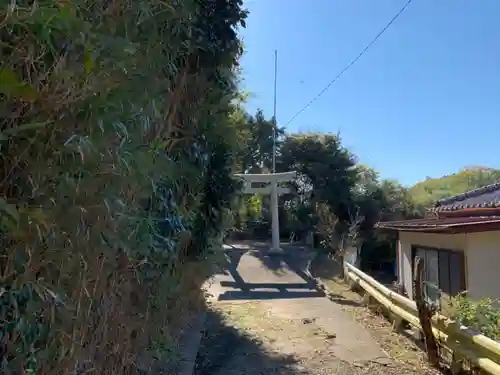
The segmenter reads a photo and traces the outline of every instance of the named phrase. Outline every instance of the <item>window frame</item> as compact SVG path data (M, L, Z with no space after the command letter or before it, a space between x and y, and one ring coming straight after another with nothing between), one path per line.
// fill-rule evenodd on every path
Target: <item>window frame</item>
M438 280L440 279L440 269L439 264L440 254L449 254L451 253L459 255L460 263L460 273L459 278L460 282L458 287L460 291L459 293L466 293L467 289L466 270L466 259L464 250L442 248L438 247L428 246L416 244L411 244L411 265L412 287L413 285L414 276L415 260L418 248L425 251L433 251L437 253L438 259ZM441 301L441 289L442 287L439 282L438 288L440 289L438 305ZM451 290L451 272L450 271L448 276Z

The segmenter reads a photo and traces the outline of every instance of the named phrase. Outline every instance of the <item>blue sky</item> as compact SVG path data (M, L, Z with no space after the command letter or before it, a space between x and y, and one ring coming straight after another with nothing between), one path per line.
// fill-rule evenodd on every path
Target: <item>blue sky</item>
M394 178L407 185L412 184L429 176L436 177L452 173L468 165L483 165L500 168L500 0L414 0L407 9L361 59L324 94L287 127L287 131L303 131L340 132L345 145L359 157L360 161L375 169L385 178ZM253 95L246 106L251 111L261 107L267 116L272 116L273 98L274 50L278 49L278 125L283 126L342 70L389 21L407 1L399 0L246 0L245 5L250 12L247 28L241 31L246 50L242 62L244 81L242 87Z

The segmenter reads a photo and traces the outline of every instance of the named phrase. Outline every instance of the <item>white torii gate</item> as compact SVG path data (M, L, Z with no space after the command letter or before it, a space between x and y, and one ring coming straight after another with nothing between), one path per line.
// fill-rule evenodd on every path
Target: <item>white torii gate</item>
M281 173L276 173L276 131L277 127L276 120L277 64L277 50L275 50L274 69L274 103L273 126L273 132L272 173L262 174L235 174L234 176L244 181L244 187L243 194L254 194L258 193L263 194L269 194L271 198L272 230L272 251L281 252L280 244L279 221L278 200L278 196L289 192L288 188L277 187L279 182L289 182L295 179L297 172L293 171ZM271 185L260 188L255 188L251 186L253 182L267 183Z
M277 186L279 182L290 182L296 178L296 171L290 171L292 172L260 174L235 174L236 177L244 181L244 185L243 194L269 194L271 197L272 232L272 251L280 252L279 212L278 209L278 196L284 194L288 193L290 189ZM264 187L252 187L253 182L269 183L271 185Z

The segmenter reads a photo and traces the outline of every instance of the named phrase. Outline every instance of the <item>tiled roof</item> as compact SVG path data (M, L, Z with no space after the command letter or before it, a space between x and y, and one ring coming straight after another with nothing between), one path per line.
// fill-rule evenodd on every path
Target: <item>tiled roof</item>
M470 208L493 208L500 207L500 182L496 183L445 199L439 200L435 205L433 210L438 212L445 211L453 211Z
M500 216L488 216L484 217L464 217L442 218L428 218L396 221L380 222L375 226L380 229L409 231L434 232L442 232L462 228L478 226L486 224L500 224Z

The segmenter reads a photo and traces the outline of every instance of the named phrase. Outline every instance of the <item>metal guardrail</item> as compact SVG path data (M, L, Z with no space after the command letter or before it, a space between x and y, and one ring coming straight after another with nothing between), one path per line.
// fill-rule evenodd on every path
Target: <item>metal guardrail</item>
M437 314L432 320L432 327L434 335L439 342L446 347L452 350L462 358L466 359L486 372L492 375L500 375L500 343L459 324L456 322L442 315ZM371 277L350 264L345 263L346 277L364 290L369 295L382 305L398 318L403 319L416 328L421 329L417 308L415 301L409 299L384 286Z

